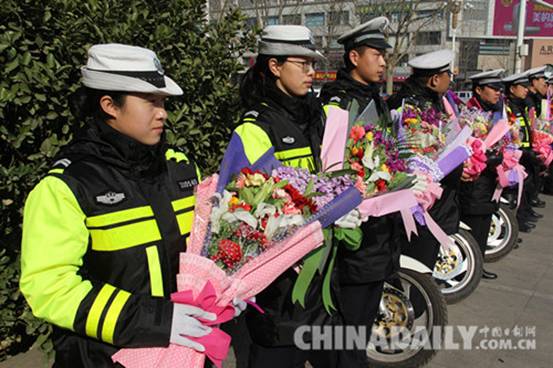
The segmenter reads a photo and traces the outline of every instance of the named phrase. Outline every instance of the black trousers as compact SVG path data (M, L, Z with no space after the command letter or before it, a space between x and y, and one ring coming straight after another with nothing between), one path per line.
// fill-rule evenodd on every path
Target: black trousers
M471 232L473 236L479 245L481 251L483 256L484 256L486 249L487 241L491 225L492 217L493 214L481 215L465 215L463 214L461 218L463 222L471 228Z
M367 335L365 336L367 343L370 339L371 331L378 312L379 305L382 295L384 281L378 281L361 284L352 284L340 285L340 303L344 326L364 326ZM366 368L368 363L365 349L344 350L338 351L338 368L344 367L353 368Z

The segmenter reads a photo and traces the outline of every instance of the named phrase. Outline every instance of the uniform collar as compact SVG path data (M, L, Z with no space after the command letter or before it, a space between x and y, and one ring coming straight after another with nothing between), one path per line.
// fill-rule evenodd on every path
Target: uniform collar
M165 161L164 153L166 149L164 135L159 143L153 146L145 145L121 133L102 121L94 120L88 121L88 127L83 133L78 136L76 140L69 149L78 151L78 152L95 156L95 159L103 161L134 177L139 177L144 178L156 176L164 170L165 165L163 165Z

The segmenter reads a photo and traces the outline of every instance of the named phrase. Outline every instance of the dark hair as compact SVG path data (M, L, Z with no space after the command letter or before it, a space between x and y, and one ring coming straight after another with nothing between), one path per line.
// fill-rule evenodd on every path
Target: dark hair
M121 107L125 104L125 98L128 94L128 92L99 90L83 86L82 86L70 96L69 101L70 110L75 117L81 120L85 120L88 118L98 119L104 121L113 118L104 111L100 105L100 99L104 96L110 96L116 106Z
M255 64L251 67L248 70L241 79L239 91L243 107L247 109L250 108L262 100L265 95L265 90L268 83L275 83L277 77L270 71L268 63L271 58L275 58L280 65L286 61L287 56L258 55Z
M347 72L349 72L356 68L356 67L351 61L349 55L351 51L355 51L360 55L362 55L369 47L365 45L360 45L362 46L355 47L346 51L343 56L343 59L345 67Z

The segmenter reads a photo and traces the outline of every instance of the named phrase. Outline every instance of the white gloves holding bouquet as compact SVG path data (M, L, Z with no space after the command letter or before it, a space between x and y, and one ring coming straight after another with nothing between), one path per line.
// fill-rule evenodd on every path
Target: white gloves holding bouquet
M189 337L202 337L207 335L212 331L211 327L205 325L197 319L200 318L209 321L215 321L217 317L214 313L208 312L200 308L191 305L174 303L170 340L171 343L191 348L200 352L204 352L205 348L203 345L188 338Z
M354 209L351 211L343 216L335 222L335 225L342 228L355 228L359 227L362 223L367 221L369 217L362 217L358 209Z

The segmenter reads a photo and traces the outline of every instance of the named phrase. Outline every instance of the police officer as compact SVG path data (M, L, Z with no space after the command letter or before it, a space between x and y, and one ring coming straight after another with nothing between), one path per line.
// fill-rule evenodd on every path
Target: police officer
M340 286L340 306L344 325L365 327L369 338L378 310L384 283L399 267L400 246L397 227L399 220L396 215L373 217L361 225L363 236L362 243L358 251L351 251L340 245L338 252L338 274ZM384 58L386 50L391 47L384 39L384 33L390 21L384 17L378 17L359 26L339 37L337 42L344 46L344 66L338 72L336 81L325 84L321 90L321 98L326 111L334 106L350 111L352 103L357 102L359 114L372 102L379 119L379 128L385 131L392 128L389 109L380 96L381 81L385 71L386 63ZM339 355L339 367L366 367L368 363L365 350L342 350Z
M250 163L255 163L269 148L274 148L276 158L286 166L299 167L315 172L320 169L320 147L322 140L322 110L318 100L309 93L314 77L314 62L323 58L316 49L310 30L304 26L286 25L266 26L263 31L255 64L246 73L241 83L240 94L245 111L232 136L240 138ZM263 315L257 312L246 314L246 320L252 341L249 357L249 367L302 367L307 359L317 368L331 363L331 358L323 356L323 352L312 354L295 346L294 333L300 325L322 325L332 322L324 309L320 296L322 277L316 276L307 293L304 308L297 303L292 303L292 292L298 273L293 269L287 270L265 290L257 295L257 302L264 311Z
M30 193L24 209L20 286L35 316L54 324L53 342L56 353L55 367L114 367L111 357L120 347L167 346L170 342L203 351L204 347L188 338L204 336L211 330L197 319L214 320L216 316L193 306L174 304L168 298L176 289L179 253L183 251L191 228L195 197L193 190L199 179L196 167L184 154L167 148L163 131L167 113L164 108L165 97L182 95L182 89L164 73L156 54L149 49L119 44L93 45L88 51L88 63L81 69L83 86L75 97L73 111L87 123L73 143L63 148L48 173Z
M541 116L542 108L542 101L546 99L547 95L547 85L545 75L546 70L546 66L543 66L531 69L526 72L530 83L528 87L529 92L527 98L527 104L529 108L534 108L536 112L536 116L539 117Z
M528 93L529 81L526 73L518 73L502 79L505 84L506 102L507 117L519 127L521 144L521 148L523 152L521 163L525 168L528 175L524 182L524 194L517 212L517 218L519 225L519 230L523 232L528 232L535 228L534 222L543 216L534 211L531 207L544 207L545 203L538 198L537 193L537 181L536 177L543 168L543 164L532 150L532 137L530 123L526 101Z
M459 193L461 220L471 228L471 232L480 247L483 257L486 250L488 236L491 224L492 216L499 208L499 204L491 200L497 184L497 175L496 168L501 162L503 157L498 153L487 152L487 167L475 181L462 181ZM503 88L502 76L504 72L503 68L480 73L471 76L473 97L467 103L468 108L482 111L490 114L490 118L494 124L502 118L504 109L501 95ZM497 275L484 269L482 277L488 279L496 279Z
M413 73L404 83L398 92L390 97L388 103L391 108L400 108L404 103L425 110L431 107L443 114L447 114L444 95L449 89L451 73L451 65L454 55L450 50L440 50L416 57L407 63L413 68ZM460 220L459 204L457 194L463 169L461 165L441 180L443 191L442 197L435 202L429 213L443 230L446 234L451 235L458 231ZM434 269L440 247L438 242L426 227L418 227L418 236L414 236L410 244L405 240L402 253L418 259L430 268Z

